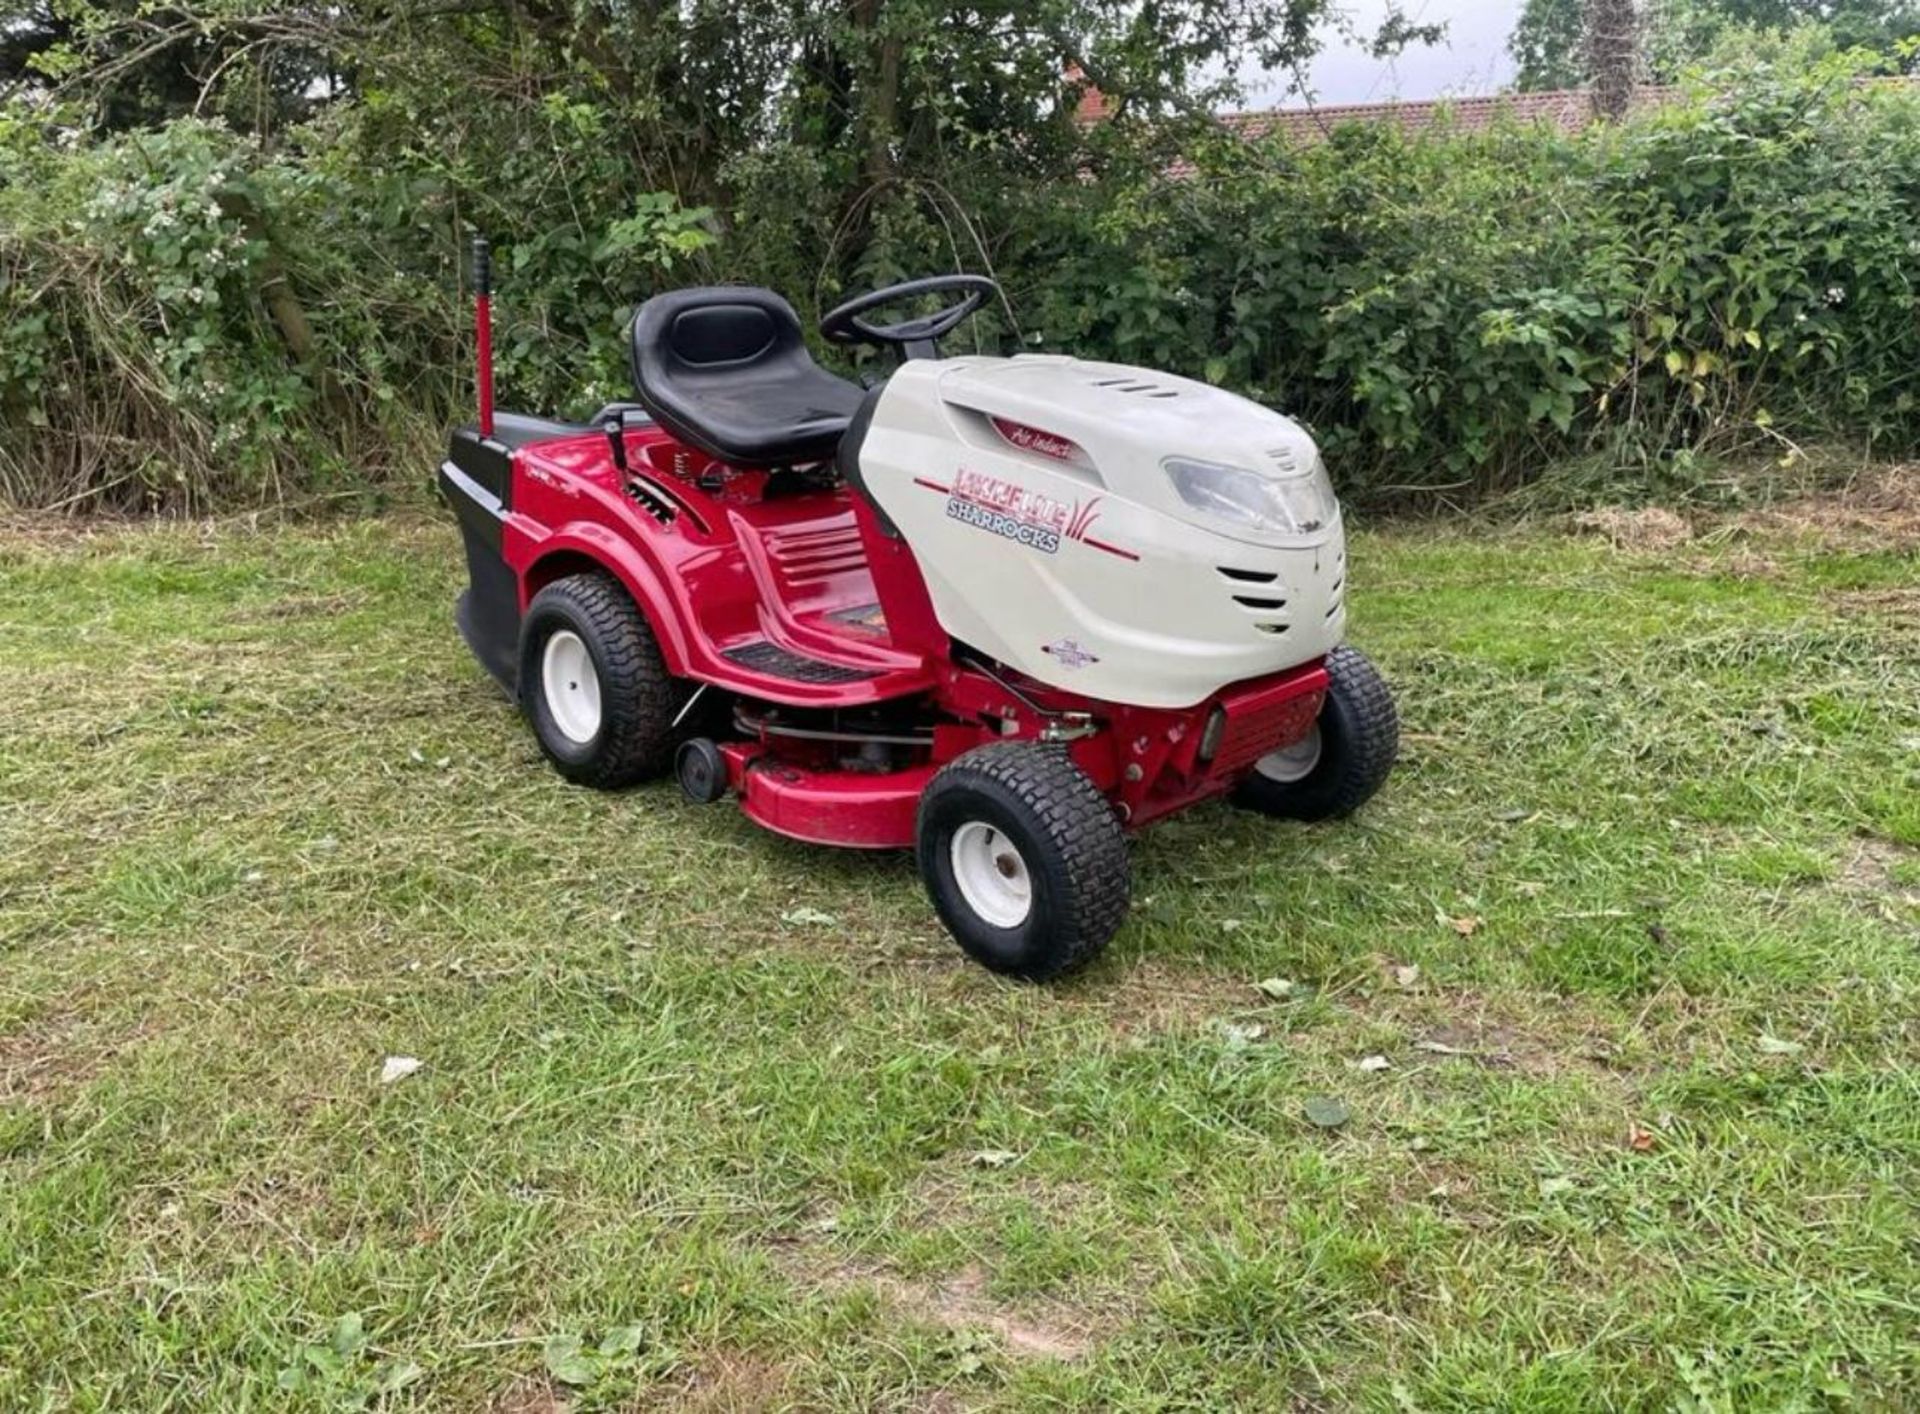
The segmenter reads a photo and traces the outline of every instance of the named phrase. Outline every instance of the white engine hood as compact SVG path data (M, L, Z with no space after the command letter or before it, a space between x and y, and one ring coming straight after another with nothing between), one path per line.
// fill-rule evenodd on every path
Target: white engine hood
M940 397L952 405L1011 420L1073 441L1110 482L1126 482L1134 495L1147 492L1155 477L1140 461L1176 456L1201 458L1279 477L1292 477L1309 469L1319 454L1313 438L1294 420L1243 397L1192 379L1120 365L1052 355L1024 355L1011 358L953 359L945 365L938 382ZM1168 512L1185 518L1191 512L1169 490L1163 505Z
M1039 681L1104 701L1154 707L1188 707L1227 686L1316 660L1341 641L1345 628L1343 531L1336 503L1325 523L1278 537L1210 520L1183 499L1164 463L1170 458L1200 459L1280 480L1315 474L1319 454L1309 434L1291 419L1235 395L1172 375L1061 356L908 361L889 379L858 455L863 489L912 548L940 623L955 639Z

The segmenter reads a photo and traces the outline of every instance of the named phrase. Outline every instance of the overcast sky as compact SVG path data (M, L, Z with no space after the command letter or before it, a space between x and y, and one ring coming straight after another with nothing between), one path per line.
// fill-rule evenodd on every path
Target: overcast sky
M1524 0L1402 0L1409 17L1419 23L1447 23L1449 35L1442 45L1411 48L1396 60L1379 61L1351 45L1332 46L1311 65L1309 80L1315 102L1324 105L1495 93L1512 79L1513 66L1505 47ZM1289 91L1290 76L1275 75L1249 82L1249 107L1302 106L1306 99ZM1348 0L1347 6L1363 34L1376 31L1388 0Z

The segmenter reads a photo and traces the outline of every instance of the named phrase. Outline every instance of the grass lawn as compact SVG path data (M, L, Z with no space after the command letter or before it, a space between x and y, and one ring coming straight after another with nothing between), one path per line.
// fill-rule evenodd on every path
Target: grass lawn
M304 528L0 529L0 1408L921 1409L1743 1410L1920 1407L1920 541L1884 524L1809 511L1642 549L1556 530L1385 529L1356 537L1354 628L1401 694L1405 762L1381 799L1350 824L1301 829L1207 806L1138 842L1134 918L1094 969L1050 990L1000 983L944 941L907 861L790 846L664 785L610 798L564 786L451 629L459 556L451 528L425 516ZM1337 1130L1307 1120L1314 1096L1351 1109ZM417 1057L419 1071L382 1085L387 1057Z

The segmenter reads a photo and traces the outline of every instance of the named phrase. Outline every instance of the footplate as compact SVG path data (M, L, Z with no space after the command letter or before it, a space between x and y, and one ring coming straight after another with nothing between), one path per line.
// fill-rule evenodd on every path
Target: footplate
M879 675L872 671L831 663L797 654L767 640L760 640L724 650L722 656L738 666L769 676L812 685L833 685L869 680Z

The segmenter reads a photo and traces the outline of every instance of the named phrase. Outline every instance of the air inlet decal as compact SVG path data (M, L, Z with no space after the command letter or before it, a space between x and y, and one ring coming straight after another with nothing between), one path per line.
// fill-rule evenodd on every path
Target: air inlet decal
M989 420L996 432L1013 447L1054 460L1090 468L1091 462L1084 450L1071 440L1028 425L992 415Z

